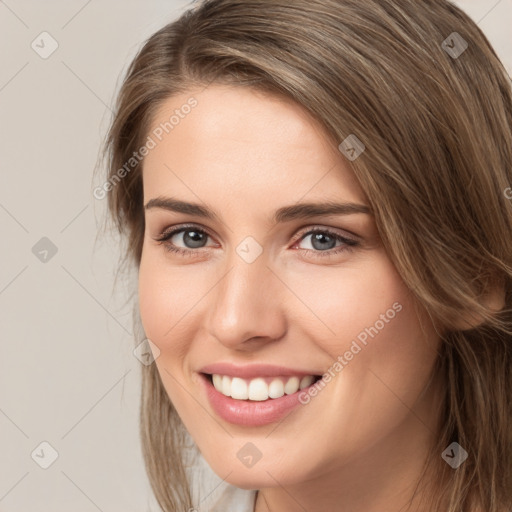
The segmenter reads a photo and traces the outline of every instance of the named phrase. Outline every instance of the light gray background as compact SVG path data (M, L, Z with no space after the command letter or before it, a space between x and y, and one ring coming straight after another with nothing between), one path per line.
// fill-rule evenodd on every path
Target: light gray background
M144 470L138 436L139 380L141 363L133 356L131 306L125 302L133 283L119 283L118 292L112 293L118 250L116 239L95 239L103 218L105 201L94 200L91 189L101 183L92 179L99 148L110 119L110 108L122 74L143 40L185 10L186 1L15 0L0 0L0 29L2 44L0 68L0 221L1 231L0 302L1 338L0 381L0 512L32 512L157 511ZM488 36L512 76L512 0L460 0L456 3L466 10ZM30 47L44 30L58 42L58 49L45 60ZM42 263L31 250L42 237L48 237L57 248L57 253ZM51 452L38 446L45 440L58 452L58 459L47 469L42 469L31 456L42 462Z

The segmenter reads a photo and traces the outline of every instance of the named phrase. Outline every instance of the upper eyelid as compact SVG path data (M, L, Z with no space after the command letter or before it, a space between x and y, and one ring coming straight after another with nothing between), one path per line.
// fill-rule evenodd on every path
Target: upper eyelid
M187 230L188 229L190 230L195 229L206 234L207 235L212 238L215 238L208 230L202 227L192 224L188 225L182 225L174 226L165 229L158 234L156 240L166 238Z

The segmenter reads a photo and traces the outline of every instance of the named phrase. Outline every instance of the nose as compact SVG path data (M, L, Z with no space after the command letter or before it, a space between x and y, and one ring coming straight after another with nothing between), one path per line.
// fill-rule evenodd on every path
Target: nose
M285 286L267 266L267 261L262 255L251 263L247 263L233 251L233 256L228 263L227 270L224 275L212 291L210 313L207 317L207 325L209 333L221 343L232 350L248 351L282 338L287 328L284 301Z

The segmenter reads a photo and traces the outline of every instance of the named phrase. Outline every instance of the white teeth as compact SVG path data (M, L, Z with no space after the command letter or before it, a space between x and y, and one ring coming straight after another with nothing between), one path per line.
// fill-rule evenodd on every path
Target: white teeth
M237 399L245 400L248 399L248 388L247 384L244 380L240 378L234 377L231 381L231 397Z
M223 394L227 396L231 396L231 381L230 377L226 376L222 376L222 385L220 389L219 389Z
M268 390L268 396L271 398L279 398L283 396L284 396L284 386L283 382L279 379L274 379L270 384Z
M284 388L285 393L289 395L295 393L299 388L299 386L300 382L298 377L291 377L285 385Z
M299 389L303 390L302 389L309 386L313 383L314 379L314 377L310 375L303 377L300 382Z
M218 390L222 390L222 383L223 379L221 375L215 374L212 375L214 387Z
M263 401L268 399L268 391L269 393L268 387L265 381L261 378L251 379L249 386L248 395L249 400Z
M308 375L301 378L296 376L288 377L262 378L256 378L248 380L236 377L231 377L224 375L213 374L212 379L215 389L226 396L241 400L246 400L261 401L279 398L285 395L296 393L299 389L303 389L311 385L316 378L312 375Z

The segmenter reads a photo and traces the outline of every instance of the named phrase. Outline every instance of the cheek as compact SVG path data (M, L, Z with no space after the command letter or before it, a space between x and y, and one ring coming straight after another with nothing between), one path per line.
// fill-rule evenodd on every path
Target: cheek
M345 267L325 275L325 268L301 286L297 293L323 322L314 317L308 325L308 337L324 352L330 355L332 363L325 373L325 388L310 398L310 428L326 432L325 439L333 440L339 431L343 432L344 442L334 446L332 440L327 442L334 458L353 455L394 430L410 413L410 407L417 403L427 382L436 358L439 339L427 317L416 305L413 296L387 257L381 254L360 266ZM320 439L310 455L313 461L315 449L321 450L326 447ZM340 404L340 406L326 409L326 404ZM418 318L417 310L424 316Z
M414 297L384 252L375 252L370 260L337 269L322 269L294 289L314 314L308 322L308 337L335 361L343 358L343 380L352 390L361 389L364 380L369 386L383 387L377 380L376 375L395 389L407 389L411 396L423 385L437 356L438 338L431 323L416 303Z
M322 327L317 331L316 340L319 332L326 343L332 343L334 349L342 342L353 339L376 323L379 329L385 328L397 318L404 315L397 311L412 308L411 294L387 257L384 253L375 251L370 257L350 262L343 266L326 268L320 267L309 274L308 279L297 279L294 285L295 294L304 301L311 311L316 327ZM382 314L385 318L381 319Z
M155 362L167 392L173 402L179 398L175 394L175 382L171 376L175 375L181 381L182 377L176 374L176 368L179 368L188 351L187 337L183 329L186 324L186 318L180 321L189 307L185 310L187 289L183 290L173 278L172 270L163 266L161 262L148 252L143 253L139 270L139 278L138 289L140 317L145 334L158 348L160 353Z
M155 341L161 350L165 351L172 340L174 349L175 343L187 338L179 335L187 324L187 315L192 314L193 306L199 301L200 295L204 290L197 289L197 284L190 280L190 274L175 270L155 251L143 251L139 271L138 285L139 295L139 306L142 324L147 337Z
M168 293L168 287L158 265L143 251L139 271L138 293L139 297L139 306L141 318L145 333L152 341L159 342L164 334L166 329L166 323L168 330L170 324L166 321L171 310L168 306L172 303L172 298Z
M191 296L190 287L176 281L179 273L173 271L152 251L143 250L138 277L138 288L140 316L145 335L159 348L160 353L155 362L166 392L176 408L180 410L188 405L181 392L184 377L182 373L183 361L189 350L188 337L184 330L187 324L185 314L190 309L189 302L193 303L198 302Z

